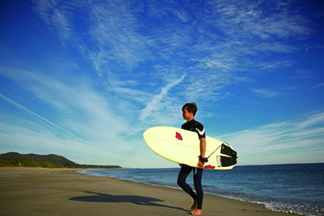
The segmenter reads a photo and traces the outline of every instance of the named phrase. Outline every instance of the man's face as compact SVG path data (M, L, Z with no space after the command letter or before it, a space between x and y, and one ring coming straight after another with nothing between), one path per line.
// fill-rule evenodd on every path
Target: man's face
M183 118L187 120L190 116L189 112L188 112L186 107L183 111L182 116L183 114Z

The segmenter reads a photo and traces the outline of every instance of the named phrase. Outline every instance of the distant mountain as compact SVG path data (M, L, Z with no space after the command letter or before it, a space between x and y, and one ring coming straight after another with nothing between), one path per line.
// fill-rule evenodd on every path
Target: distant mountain
M22 160L22 159L35 161L50 162L65 164L71 165L75 165L78 164L74 162L65 158L65 157L53 154L46 155L28 154L22 154L15 152L8 152L10 153L0 154L0 158L11 159Z
M93 168L108 169L112 169L121 168L120 166L116 165L91 165L79 164L67 159L65 157L53 154L46 155L28 154L22 154L15 152L10 152L8 153L0 154L0 167L15 166L35 167L56 168Z

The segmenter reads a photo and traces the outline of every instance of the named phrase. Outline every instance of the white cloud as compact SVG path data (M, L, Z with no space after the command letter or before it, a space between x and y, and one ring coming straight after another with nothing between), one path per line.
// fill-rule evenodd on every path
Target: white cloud
M90 59L94 64L97 70L98 74L102 74L105 71L112 71L112 68L123 68L130 70L140 62L149 58L149 51L146 46L148 38L143 35L138 33L138 29L140 24L132 10L130 3L125 2L121 4L120 2L109 1L104 3L90 5L90 27L91 29L90 34L91 38L96 45L93 49L88 49Z
M58 152L60 151L65 152L69 152L78 151L84 153L90 150L89 147L91 147L88 142L81 141L73 136L65 136L64 135L65 139L60 138L60 136L55 135L55 132L49 130L45 127L40 127L40 125L36 123L31 125L31 121L17 124L18 121L22 122L22 119L16 118L12 118L16 120L16 124L9 123L2 121L0 125L1 148L12 149L18 149L23 149L24 152L28 151L49 152L53 152L51 151Z
M317 85L310 88L313 89L320 88L324 86L324 83L321 83Z
M241 79L237 79L237 72L262 70L266 71L294 65L296 63L283 59L271 62L260 58L260 54L272 52L279 53L290 53L300 49L290 42L307 38L314 32L308 26L308 20L297 13L289 12L290 5L275 1L270 3L254 2L248 3L236 0L230 1L206 1L203 8L193 4L185 3L179 7L178 3L142 2L131 1L85 2L72 1L68 4L64 2L48 1L34 1L38 12L49 27L54 26L62 40L71 42L93 66L104 85L117 93L122 92L135 92L134 88L115 84L123 82L125 76L132 76L138 74L134 81L139 83L145 77L158 77L153 74L157 64L162 68L173 68L177 70L183 66L178 62L189 63L191 68L203 71L205 73L199 73L201 82L208 80L214 75L219 76L205 84L204 90L219 99L228 96L227 92L218 92L219 86L214 84L221 83L225 86L251 79L246 75ZM87 11L81 15L86 20L81 37L73 33L79 28L75 20L80 15L77 9L71 9L71 6ZM149 26L143 17L147 15L149 19L159 21L160 25ZM135 69L143 63L148 72L141 73ZM274 97L277 92L262 93L268 97ZM185 94L194 95L195 91L187 92L191 88L182 88L186 90ZM196 75L191 76L188 72L188 78L194 80L197 84ZM146 62L150 62L152 66L147 69ZM140 101L142 93L138 92L138 97ZM163 21L168 16L168 22ZM182 72L175 72L180 76ZM161 82L159 78L155 83ZM181 71L188 69L184 67Z
M114 107L118 102L113 101L109 103L109 98L105 97L91 87L91 83L88 80L80 78L76 82L64 83L45 75L24 70L12 68L0 67L0 74L11 79L20 85L20 87L39 99L37 103L41 102L45 103L56 111L50 115L56 122L60 122L65 125L65 129L80 137L82 133L82 139L91 141L101 134L111 135L116 137L128 127L129 123L126 121L127 117L122 116L118 116ZM40 115L34 114L34 116L45 119L50 119L47 117L40 117ZM30 114L35 112L29 110L28 108ZM49 122L53 122L53 120L46 120ZM59 123L54 123L59 127Z
M317 126L316 125L321 123L324 122L324 113L318 113L320 114L315 114L311 116L306 120L298 124L297 127L301 129L305 129L313 126Z
M53 8L55 8L57 4L57 1L53 0L32 0L36 6L36 10L40 15L43 20L47 23L51 23L51 15Z
M58 1L54 0L33 0L36 6L35 9L40 15L40 16L48 26L49 28L53 29L53 31L57 32L61 40L61 43L64 45L66 41L72 38L72 35L74 38L78 35L74 33L74 32L71 25L72 25L71 20L72 22L71 16L74 12L69 10L73 7L65 5ZM76 6L78 5L73 5Z
M266 98L270 98L277 97L282 95L281 93L274 91L269 90L271 89L252 89L252 92L256 93L262 97Z
M227 34L232 37L249 38L254 39L259 38L263 40L269 39L275 37L285 39L291 37L303 38L308 37L312 32L307 26L308 21L302 17L297 13L289 12L289 5L282 5L278 7L277 3L281 4L281 2L274 1L270 3L256 2L250 2L248 3L236 0L230 1L223 0L225 1L208 1L210 11L213 11L210 16L209 22L213 25L219 27ZM267 15L263 10L267 7Z
M239 160L242 164L268 164L283 163L287 162L291 163L314 162L321 162L317 156L313 158L312 153L315 152L319 153L324 151L324 113L317 113L319 114L310 115L302 119L292 121L288 121L265 125L256 128L218 136L220 140L225 141L232 145L238 152ZM298 157L294 157L297 155L301 155Z

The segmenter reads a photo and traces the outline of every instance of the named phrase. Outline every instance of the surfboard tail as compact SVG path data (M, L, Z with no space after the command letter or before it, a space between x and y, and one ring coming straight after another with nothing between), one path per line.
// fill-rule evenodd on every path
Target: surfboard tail
M230 146L223 143L221 147L221 151L219 152L223 155L217 155L217 161L219 166L222 167L227 167L232 166L237 164L237 157L238 159L237 153L234 149L230 147ZM222 156L225 155L227 156Z

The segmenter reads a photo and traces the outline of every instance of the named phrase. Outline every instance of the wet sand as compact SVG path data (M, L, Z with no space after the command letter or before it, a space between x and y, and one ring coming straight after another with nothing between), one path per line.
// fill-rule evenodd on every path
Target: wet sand
M35 216L40 215L44 216L51 215L139 215L171 215L173 216L190 215L189 209L192 203L191 198L181 190L175 189L141 184L105 177L84 175L75 172L75 170L67 169L20 168L0 168L0 215L12 216L17 215L31 215ZM238 201L205 194L204 199L202 215L211 216L219 215L238 216L286 216L289 214L267 210L261 205Z

